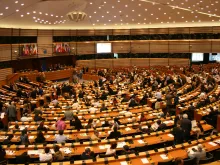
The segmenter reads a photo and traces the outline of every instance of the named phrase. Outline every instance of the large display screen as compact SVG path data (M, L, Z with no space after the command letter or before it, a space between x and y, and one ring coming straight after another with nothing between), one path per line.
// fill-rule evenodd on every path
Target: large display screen
M204 54L202 53L192 53L192 62L202 62L204 59Z
M220 61L220 53L210 53L209 56L209 61Z
M96 47L97 46L96 48L97 52L98 53L111 53L112 52L112 48L111 43L97 43Z

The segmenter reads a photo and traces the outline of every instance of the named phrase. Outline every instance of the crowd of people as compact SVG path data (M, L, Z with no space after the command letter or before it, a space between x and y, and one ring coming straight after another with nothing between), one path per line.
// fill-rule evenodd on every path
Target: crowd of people
M131 122L140 124L137 128L136 135L166 130L169 127L162 121L168 117L175 115L174 125L172 131L174 138L174 145L192 140L191 132L194 132L196 135L195 139L199 139L199 137L205 133L199 121L194 128L191 123L194 119L194 111L199 108L209 104L214 101L219 100L219 94L212 94L212 101L207 94L214 89L216 81L212 76L206 74L204 71L197 74L190 72L183 74L181 70L179 72L165 73L154 69L149 70L133 67L132 69L116 70L104 69L96 72L101 77L98 81L78 83L58 83L44 84L29 90L25 90L15 84L10 86L10 91L17 91L17 96L9 102L0 101L0 110L7 113L9 121L32 121L40 122L37 128L37 135L34 144L46 144L45 134L52 129L43 123L48 119L43 117L43 110L50 107L64 109L64 116L57 120L54 127L58 132L55 138L56 144L62 144L69 141L68 137L63 133L67 128L66 121L70 121L71 129L75 129L79 131L84 128L87 129L94 129L94 133L89 139L92 141L107 139L117 139L124 136L120 131L120 118L115 117L113 121L105 120L101 127L110 127L112 131L105 137L101 137L100 132L96 130L99 119L95 120L91 117L86 125L82 124L83 116L79 119L75 112L81 112L82 103L88 107L88 112L92 114L99 112L105 112L108 108L104 101L108 101L114 109L118 109L120 105L125 104L128 108L124 111L129 115L133 115L128 109L140 106L147 105L147 99L155 98L156 102L152 104L152 108L157 110L162 109L158 116L157 120L146 128L142 127L141 123L147 121L146 115L142 113L138 116L139 120L132 118ZM200 85L201 94L198 97L199 101L195 103L191 103L187 110L176 115L176 107L179 105L185 106L183 101L181 101L181 95L185 94L196 89ZM61 161L66 160L64 153L58 145L54 145L54 153L46 146L43 153L39 155L39 162L52 161ZM138 152L126 145L123 146L122 151L116 151L117 143L112 143L104 155L111 156L130 154ZM39 107L32 107L31 100L44 95L49 90L53 99L45 102L41 103ZM219 107L211 108L210 114L203 118L216 128L217 116L219 113ZM206 152L200 143L193 154L189 152L188 157L197 157L197 165L199 160L205 158ZM96 154L89 148L85 148L85 151L81 154L80 160L94 159L98 156L102 157L102 154ZM28 129L21 130L20 143L25 145L32 144L28 138ZM17 115L16 103L17 98L23 98L23 108L21 110L22 117L18 120ZM10 141L14 136L11 135L1 143L6 146L14 143ZM18 81L28 84L29 82L28 77L21 77ZM70 100L63 107L60 97ZM0 147L0 155L2 159L5 155L5 150ZM187 83L189 87L185 90L177 90ZM20 132L19 125L16 124L13 132ZM183 164L182 160L178 158L174 161L179 165ZM213 75L219 74L219 69L212 71ZM88 72L88 68L84 68L83 73ZM31 114L35 115L31 119Z

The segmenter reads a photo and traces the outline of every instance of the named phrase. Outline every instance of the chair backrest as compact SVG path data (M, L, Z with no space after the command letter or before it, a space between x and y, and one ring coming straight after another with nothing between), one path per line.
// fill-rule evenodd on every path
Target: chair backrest
M173 160L169 160L171 161L163 162L158 162L158 165L174 165L174 164Z
M1 161L0 164L1 165L7 165L7 160L3 160L5 161Z
M184 159L184 165L195 165L196 163L196 157L191 157L193 158Z
M214 153L214 160L217 161L215 160L220 160L220 150L216 150Z
M207 158L199 161L199 164L205 164L209 163L213 161L213 155L211 153L207 153Z

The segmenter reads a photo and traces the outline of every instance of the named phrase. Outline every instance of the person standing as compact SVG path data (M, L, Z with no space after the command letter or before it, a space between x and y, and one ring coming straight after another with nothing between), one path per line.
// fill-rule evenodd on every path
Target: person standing
M13 103L10 102L8 108L7 109L7 113L9 121L16 121L17 119L16 112L17 114L16 109L16 108Z

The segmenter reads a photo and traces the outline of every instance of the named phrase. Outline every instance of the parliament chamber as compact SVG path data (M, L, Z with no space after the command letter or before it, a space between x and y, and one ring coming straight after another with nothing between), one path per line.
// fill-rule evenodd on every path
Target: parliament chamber
M213 0L207 1L203 0L183 1L179 2L172 0L64 0L1 0L0 5L0 165L20 165L24 164L37 165L182 165L220 165L220 52L219 0Z

